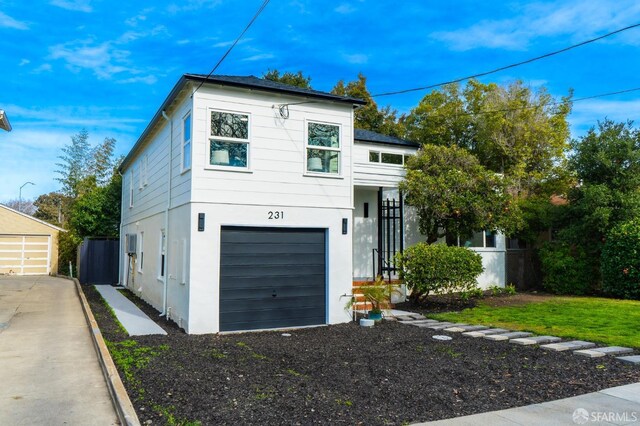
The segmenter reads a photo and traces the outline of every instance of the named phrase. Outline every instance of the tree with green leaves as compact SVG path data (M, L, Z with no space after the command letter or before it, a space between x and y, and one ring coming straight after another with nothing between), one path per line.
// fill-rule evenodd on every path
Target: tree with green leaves
M474 156L464 149L454 146L424 145L418 153L406 161L406 177L400 184L400 189L405 195L406 204L416 208L420 231L427 239L427 243L432 243L447 235L467 236L478 230L489 229L509 232L519 226L520 217L518 209L507 191L507 182L500 176L482 166Z
M584 136L572 142L572 154L569 160L569 170L575 174L578 184L569 191L566 205L556 206L552 223L557 232L557 245L570 245L584 252L590 267L591 288L598 289L601 281L600 268L600 261L602 249L611 229L640 217L640 130L634 128L631 122L617 123L607 119L599 123Z
M34 205L37 209L34 214L34 217L57 226L63 226L68 216L71 202L70 198L59 192L49 192L51 193L41 195L34 201Z
M311 77L303 75L302 70L295 73L287 71L283 73L276 69L269 69L262 77L264 79L302 88L311 89Z
M471 79L464 88L457 84L448 85L428 93L403 121L407 138L421 143L461 147L475 155L487 169L505 176L510 182L512 194L525 197L534 194L550 195L556 192L566 190L567 178L564 172L566 164L565 155L569 147L569 129L567 117L571 110L570 95L557 102L543 87L535 91L518 81L503 87L494 83L485 84Z
M361 129L374 131L383 134L398 137L402 137L403 133L403 129L398 120L397 111L388 106L380 108L374 100L366 86L366 78L361 72L356 80L346 83L341 79L332 89L331 93L341 96L347 96L364 100L367 104L356 109L354 113L354 126Z
M56 164L57 168L56 173L60 175L56 180L61 183L63 194L75 199L78 195L78 185L88 174L88 170L87 166L90 161L91 148L88 139L89 135L87 129L82 129L78 134L71 136L71 143L62 148L62 153L58 158L62 161Z

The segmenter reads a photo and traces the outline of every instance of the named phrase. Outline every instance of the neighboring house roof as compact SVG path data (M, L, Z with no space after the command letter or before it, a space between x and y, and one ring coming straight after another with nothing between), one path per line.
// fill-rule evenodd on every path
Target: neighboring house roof
M203 83L275 93L305 97L313 100L346 103L355 106L365 105L367 102L361 99L336 95L331 93L297 87L252 76L233 76L215 75L209 76L197 74L184 74L178 81L163 103L121 164L118 170L122 171L127 167L146 138L158 122L162 117L162 113L171 105L189 82Z
M7 131L11 131L12 129L11 125L6 114L4 110L0 110L0 128L3 129Z
M0 204L0 208L6 209L7 210L15 214L22 216L40 224L44 225L59 231L66 232L66 230L34 217L11 208L4 205ZM0 231L1 234L3 232L1 231Z
M375 132L369 130L359 129L356 128L354 132L354 138L356 142L362 142L392 145L408 147L412 147L419 148L421 144L414 142L410 141L391 136L385 135Z

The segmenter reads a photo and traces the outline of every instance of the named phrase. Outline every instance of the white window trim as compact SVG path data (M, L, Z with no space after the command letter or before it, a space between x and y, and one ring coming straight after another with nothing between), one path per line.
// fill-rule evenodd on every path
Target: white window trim
M217 170L241 172L251 172L251 145L252 133L251 126L252 120L251 113L247 112L209 108L207 111L207 129L206 160L205 169L212 170ZM247 128L247 140L243 139L217 136L211 136L211 112L217 112L241 115L246 116L248 121ZM212 141L216 141L243 144L247 144L247 166L243 167L218 165L211 165L211 152L210 145Z
M498 242L497 238L499 234L499 233L496 232L494 236L495 246L493 247L487 247L487 243L486 239L487 237L486 232L488 231L484 230L482 231L475 231L478 232L482 232L483 240L483 246L481 247L476 247L470 246L466 248L468 248L475 251L496 251L498 247L497 248ZM460 247L466 247L461 245L461 243L460 236L457 236L457 246Z
M368 157L367 159L369 163L383 166L387 167L398 168L402 168L406 161L407 156L412 155L402 152L391 152L387 151L370 149L368 152ZM398 164L383 162L382 157L383 154L398 155L402 156L402 163ZM372 152L378 153L378 162L371 161L370 156Z
M140 231L139 235L137 259L137 272L141 274L143 273L144 259L144 231Z
M304 137L304 150L303 173L304 176L314 177L318 177L343 179L343 164L344 150L343 152L344 143L342 131L342 126L340 123L328 122L316 120L305 120ZM337 152L339 153L338 162L338 173L310 171L308 169L308 149L316 149ZM309 145L309 124L311 123L324 124L338 127L339 146L338 148Z
M182 123L182 132L183 140L182 138L181 161L181 172L183 173L191 170L192 165L193 161L193 142L192 144L193 136L193 117L191 111L189 111L183 116ZM189 166L185 168L185 147L187 143L184 132L186 119L189 118L189 124L190 122L189 131L189 138L188 142L190 147L189 150ZM210 121L210 115L209 118Z
M167 275L167 254L166 237L166 233L165 229L160 229L159 241L158 264L158 271L157 278L159 281L163 281ZM164 269L164 275L161 273ZM164 262L163 259L163 254L164 256Z
M129 174L130 178L129 187L129 207L130 209L134 207L134 171L132 167Z

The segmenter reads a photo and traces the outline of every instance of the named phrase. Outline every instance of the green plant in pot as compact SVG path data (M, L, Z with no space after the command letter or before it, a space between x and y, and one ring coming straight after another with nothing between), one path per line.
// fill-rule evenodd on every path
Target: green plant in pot
M400 294L399 290L394 286L385 282L381 276L378 276L374 282L366 285L359 287L360 293L372 307L368 312L368 319L381 320L382 318L382 308L390 305L391 301L391 296L395 293ZM351 308L355 302L355 298L353 298L348 302L347 307Z

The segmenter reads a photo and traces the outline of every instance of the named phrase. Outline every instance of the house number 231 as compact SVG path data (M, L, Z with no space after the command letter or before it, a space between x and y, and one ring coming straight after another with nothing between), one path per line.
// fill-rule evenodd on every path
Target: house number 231
M282 211L269 211L268 214L268 219L271 220L279 220L284 218L284 212Z

